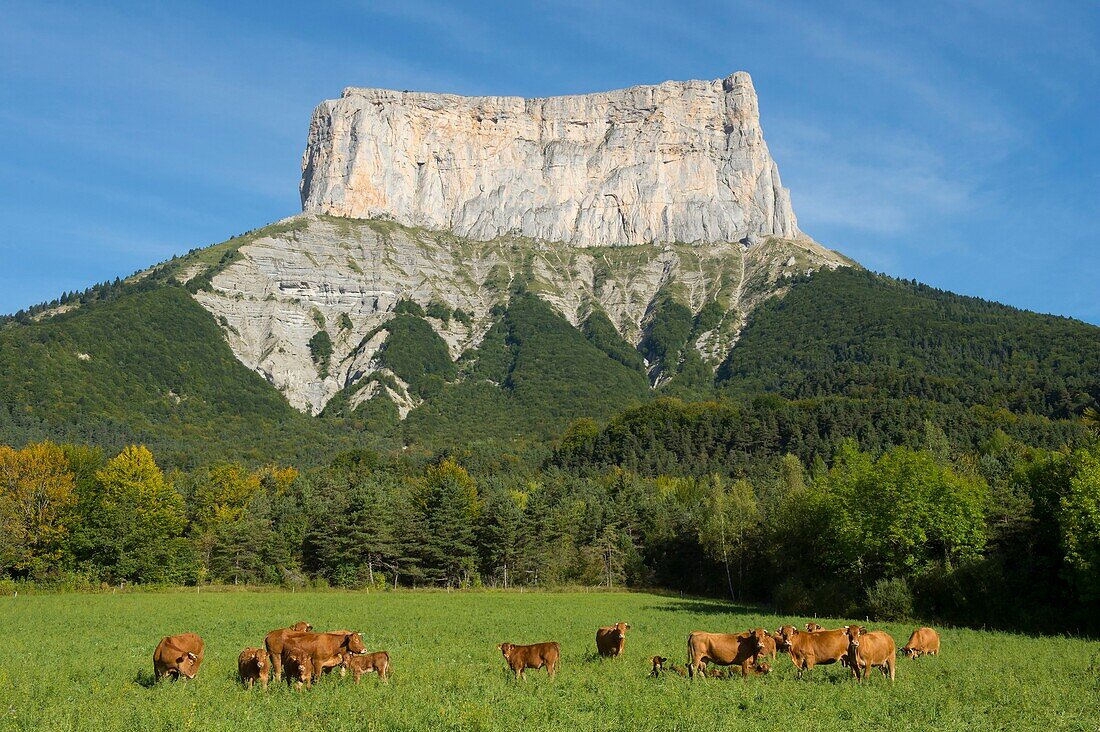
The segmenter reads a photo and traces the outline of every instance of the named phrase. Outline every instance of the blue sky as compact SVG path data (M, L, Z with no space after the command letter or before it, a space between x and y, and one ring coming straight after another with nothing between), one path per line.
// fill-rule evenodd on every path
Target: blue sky
M485 4L403 0L396 2L276 3L0 3L0 313L13 311L296 213L301 154L313 106L350 85L486 94L541 96L603 90L670 79L719 78L739 69L751 72L760 97L763 127L804 231L876 270L1030 309L1100 321L1100 4L995 0L910 3L746 1L659 4L624 0Z

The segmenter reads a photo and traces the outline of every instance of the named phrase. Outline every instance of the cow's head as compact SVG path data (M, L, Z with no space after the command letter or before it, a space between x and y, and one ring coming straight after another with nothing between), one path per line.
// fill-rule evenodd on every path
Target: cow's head
M312 674L313 668L312 658L308 654L302 653L292 653L287 657L292 667L295 667L296 671L295 675L300 679L304 679Z
M806 630L811 633L823 630L825 629L820 625L815 622L808 622L805 626Z
M799 635L800 631L792 625L784 625L777 629L777 642L780 650L787 651L792 647L794 639Z
M919 655L919 651L914 647L905 646L901 649L901 653L905 656L909 658L916 659Z
M267 653L261 649L252 648L245 651L244 659L254 661L257 669L262 670L265 668L268 662Z
M756 670L759 674L764 675L770 673L771 667L769 663L765 662L761 662L755 666Z
M367 652L366 648L359 633L353 632L348 632L345 636L342 646L346 649L347 653L357 655L363 654Z
M748 631L750 643L754 654L762 654L765 650L765 640L767 637L767 631L763 628L750 629Z
M845 634L849 640L849 649L852 650L858 649L860 642L860 638L868 632L864 627L856 625L852 625L848 626L845 626Z
M313 626L309 622L300 621L290 626L290 630L302 632L310 632L313 630Z
M189 679L194 679L197 673L197 656L191 651L177 657L175 664L178 675L182 675Z
M502 651L502 654L505 659L509 659L512 652L515 648L515 644L506 642L497 645L498 650Z
M615 632L619 638L625 638L626 631L630 629L631 626L627 623L619 621L614 627Z

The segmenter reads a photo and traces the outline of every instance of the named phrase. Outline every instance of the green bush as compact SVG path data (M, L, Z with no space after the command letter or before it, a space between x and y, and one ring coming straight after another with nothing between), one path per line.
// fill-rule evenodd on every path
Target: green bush
M885 621L906 620L913 616L913 608L914 602L912 593L906 580L902 578L885 578L877 581L866 593L866 610L874 620Z

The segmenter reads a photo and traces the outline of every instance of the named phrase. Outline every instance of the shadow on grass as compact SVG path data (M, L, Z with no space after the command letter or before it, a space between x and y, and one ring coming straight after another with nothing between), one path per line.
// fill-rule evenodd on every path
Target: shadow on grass
M698 614L727 615L731 614L742 615L752 615L771 614L766 608L738 603L719 600L709 600L689 597L679 598L668 596L661 596L667 600L666 604L645 606L643 610L650 610L668 612L686 612Z
M147 670L143 669L136 672L134 683L148 689L154 687L156 683L156 680L154 674Z

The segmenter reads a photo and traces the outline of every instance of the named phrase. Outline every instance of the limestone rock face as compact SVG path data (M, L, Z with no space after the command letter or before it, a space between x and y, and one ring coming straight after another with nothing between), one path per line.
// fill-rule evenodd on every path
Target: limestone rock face
M383 390L405 416L418 402L392 373L385 384L371 383L370 376L385 373L377 357L388 334L385 327L400 300L413 301L428 311L434 302L469 314L468 322L425 318L446 342L453 360L478 345L495 320L494 307L507 304L512 280L518 275L529 278L529 287L571 323L578 326L594 308L605 312L628 343L639 344L654 304L664 294L698 311L714 300L725 314L717 327L701 335L695 345L707 363L715 368L735 344L749 312L763 300L783 292L791 275L849 264L849 260L809 240L765 239L756 244L674 244L584 248L505 237L483 243L385 221L301 215L250 235L229 264L212 277L212 288L195 293L197 300L215 316L237 358L276 385L295 408L317 414L334 395L348 389L351 407ZM333 352L325 369L315 362L308 343L322 329L328 333Z
M322 102L314 112L302 164L301 197L304 212L362 219L382 218L485 242L508 234L584 247L669 243L717 243L773 237L802 240L790 202L760 128L757 97L749 74L740 71L722 80L671 82L602 93L547 98L477 97L363 88L346 88L341 98Z

